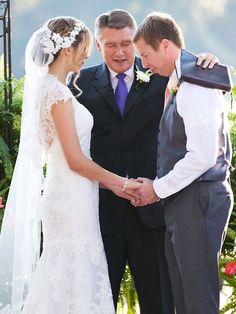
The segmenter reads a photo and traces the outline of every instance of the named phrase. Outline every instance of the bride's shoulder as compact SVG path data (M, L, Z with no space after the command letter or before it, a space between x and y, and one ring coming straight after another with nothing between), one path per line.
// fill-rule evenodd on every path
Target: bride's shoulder
M42 77L40 89L41 87L42 91L42 92L49 93L47 92L60 91L65 91L67 90L67 86L63 85L57 78L56 76L49 74L47 74Z
M60 82L54 75L53 75L48 74L43 77L39 91L40 93L41 102L43 106L46 106L47 110L50 111L53 104L63 101L65 102L72 98L72 94L68 87Z

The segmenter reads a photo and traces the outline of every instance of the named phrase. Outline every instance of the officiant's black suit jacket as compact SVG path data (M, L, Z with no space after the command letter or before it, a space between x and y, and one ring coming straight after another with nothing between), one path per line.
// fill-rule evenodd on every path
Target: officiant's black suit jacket
M152 76L150 82L146 83L140 83L135 79L129 92L126 104L124 115L121 115L116 104L107 66L103 62L102 64L82 70L77 83L83 92L81 96L78 97L78 101L84 105L91 113L94 119L94 126L92 130L91 147L91 158L106 169L123 176L127 175L131 178L144 177L152 179L156 178L157 168L157 136L160 119L163 111L164 97L164 93L168 79L155 74ZM108 190L100 189L99 201L101 232L107 234L116 232L122 223L125 212L125 200L118 197ZM137 208L138 214L145 227L152 228L164 226L163 209L161 203L156 203L142 208ZM135 63L139 69L145 71L142 67L140 59L136 58ZM79 93L69 83L75 95Z

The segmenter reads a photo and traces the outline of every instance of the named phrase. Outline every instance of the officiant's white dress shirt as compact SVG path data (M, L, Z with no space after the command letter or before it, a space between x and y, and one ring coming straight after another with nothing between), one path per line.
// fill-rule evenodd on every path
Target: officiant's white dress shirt
M127 86L128 91L128 93L132 85L134 78L134 66L132 66L132 67L125 72L124 72L126 75L124 79L125 82ZM118 78L116 76L118 73L115 72L108 67L109 68L111 84L114 92L115 92L116 86L117 88Z
M222 116L224 109L224 101L222 92L214 89L206 88L196 85L190 84L186 82L182 82L176 96L178 114L182 117L185 129L187 139L186 146L187 153L182 159L178 161L170 172L160 179L156 178L153 182L153 187L157 195L161 198L165 198L179 191L187 186L204 173L210 168L215 165L218 152L218 132L222 124ZM176 68L178 73L178 77L180 77L180 57L176 63ZM176 73L171 74L176 76Z

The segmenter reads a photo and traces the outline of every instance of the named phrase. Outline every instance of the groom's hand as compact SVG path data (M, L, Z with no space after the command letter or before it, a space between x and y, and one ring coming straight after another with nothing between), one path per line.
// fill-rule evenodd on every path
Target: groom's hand
M152 204L153 203L159 201L160 198L157 196L153 188L153 181L149 179L140 177L136 179L138 180L137 181L143 184L137 189L137 193L139 194L139 201L132 205L137 206L144 206L148 204Z
M205 69L206 68L212 69L214 66L214 65L219 63L219 59L215 56L209 53L201 53L197 55L197 65L200 66Z

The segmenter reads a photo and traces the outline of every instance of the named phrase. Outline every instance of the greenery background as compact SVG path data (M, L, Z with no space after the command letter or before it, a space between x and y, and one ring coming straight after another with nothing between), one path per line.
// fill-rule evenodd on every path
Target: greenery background
M107 1L91 0L84 2L73 0L60 3L56 0L13 0L11 4L12 14L12 59L14 76L13 81L13 103L11 112L4 110L3 92L5 83L2 76L2 66L0 66L0 196L6 199L18 147L24 71L24 52L25 46L31 34L49 18L58 15L74 15L86 22L89 27L93 29L94 18L100 13L117 7L129 10L135 17L139 24L145 15L154 10L160 10L165 11L173 15L181 25L184 31L187 48L196 53L200 51L209 51L218 56L222 62L232 65L236 65L235 53L236 49L236 42L234 38L234 21L236 10L236 0L178 0L174 1L168 0L146 0L139 1L111 0ZM236 261L235 245L236 225L236 208L234 207L220 263L220 269L221 275L224 280L223 285L231 288L228 303L220 313L236 313L236 277L225 275L224 268L227 261ZM137 297L130 274L127 267L122 286L119 305L121 310L128 303L128 313L136 313ZM233 163L236 167L236 112L230 114L231 128L231 137L234 149ZM6 143L5 123L11 123L13 127L13 147L11 153ZM100 57L95 48L92 55L87 62L87 66L101 61ZM234 193L236 193L236 176L233 172L231 176ZM0 225L3 212L0 208ZM0 56L2 53L2 48L0 43ZM236 96L236 85L233 91Z

